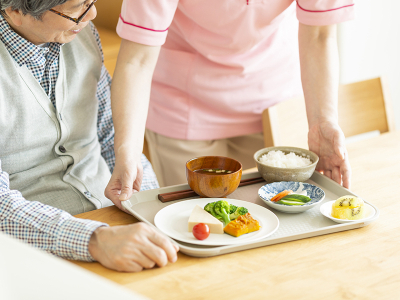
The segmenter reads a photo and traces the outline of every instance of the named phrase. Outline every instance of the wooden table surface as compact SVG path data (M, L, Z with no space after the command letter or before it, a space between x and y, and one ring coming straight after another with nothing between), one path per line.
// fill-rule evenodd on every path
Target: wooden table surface
M194 258L180 253L176 264L170 264L163 268L157 268L136 273L121 273L107 269L97 263L72 262L80 266L107 278L152 299L268 299L344 299L400 299L400 194L398 190L400 186L400 130L367 140L357 142L347 147L353 172L351 190L375 205L380 209L380 217L368 226L358 229L290 242L209 258ZM120 211L114 207L110 207L78 215L78 217L102 221L112 225L129 224L137 221L134 217Z

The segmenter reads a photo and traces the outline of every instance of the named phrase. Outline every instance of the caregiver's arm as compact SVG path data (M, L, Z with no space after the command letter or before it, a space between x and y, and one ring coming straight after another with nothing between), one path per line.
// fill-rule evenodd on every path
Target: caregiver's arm
M300 23L299 30L299 45L301 68L301 75L304 94L306 102L306 106L309 128L308 141L310 150L319 155L320 160L317 166L317 171L322 171L325 175L346 187L350 189L351 171L347 153L345 146L345 140L344 135L338 124L338 108L339 65L336 34L336 25L324 26L309 26Z
M117 63L112 82L111 91L111 102L113 119L115 130L115 136L114 145L116 160L112 176L105 192L106 197L112 200L114 204L121 208L120 201L128 199L131 197L133 191L139 191L142 180L143 172L140 159L143 147L145 126L147 116L149 101L151 83L153 74L160 50L160 47L148 46L128 41L123 39L118 57Z

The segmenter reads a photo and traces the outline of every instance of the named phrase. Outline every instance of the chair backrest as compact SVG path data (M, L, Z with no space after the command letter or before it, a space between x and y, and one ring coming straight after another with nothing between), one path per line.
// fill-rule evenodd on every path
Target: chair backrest
M339 117L339 124L346 138L364 133L375 131L382 133L395 129L393 113L387 91L380 77L368 80L343 85L339 87L338 111ZM283 102L265 110L262 117L263 121L263 125L265 146L294 146L308 149L308 144L307 140L308 128L304 98L299 97Z
M97 10L97 17L93 20L94 24L98 27L104 28L115 32L119 17L121 10L123 0L113 0L111 1L97 1L95 5Z
M100 1L96 2L97 13L97 17L93 21L97 28L99 32L101 39L104 57L104 64L107 69L112 76L115 69L116 64L121 41L121 38L117 35L116 30L117 25L120 13L123 0L113 0L111 1ZM144 141L143 152L150 161L150 156L148 146L146 139Z
M97 28L100 35L103 50L104 58L104 64L107 69L111 75L113 75L121 42L121 38L116 34L116 28L121 10L123 0L115 0L111 1L96 1L97 17L93 21Z

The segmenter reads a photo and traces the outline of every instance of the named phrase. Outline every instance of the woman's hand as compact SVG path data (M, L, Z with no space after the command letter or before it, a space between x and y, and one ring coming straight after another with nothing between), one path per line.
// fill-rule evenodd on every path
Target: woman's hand
M347 188L350 189L351 179L351 170L347 152L345 145L345 138L343 133L339 126L336 124L328 122L324 122L320 123L317 123L310 128L308 136L309 149L314 152L319 156L319 161L316 170L323 173L326 176Z
M117 160L111 178L105 190L105 196L111 200L119 209L124 210L121 205L121 201L128 200L132 195L132 193L140 191L141 186L143 177L143 168L140 159L136 162L125 159Z

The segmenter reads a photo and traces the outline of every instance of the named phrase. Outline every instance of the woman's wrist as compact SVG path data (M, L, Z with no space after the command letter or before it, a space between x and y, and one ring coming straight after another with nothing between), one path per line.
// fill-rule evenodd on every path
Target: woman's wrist
M331 112L324 112L314 113L314 116L308 116L308 118L309 128L313 127L319 124L331 124L338 125L338 116L336 112L335 112L329 111Z
M115 146L115 150L114 148L115 153L116 161L121 161L132 162L140 160L142 152L142 148L140 150L137 144L136 145L124 143L124 144L119 146Z

